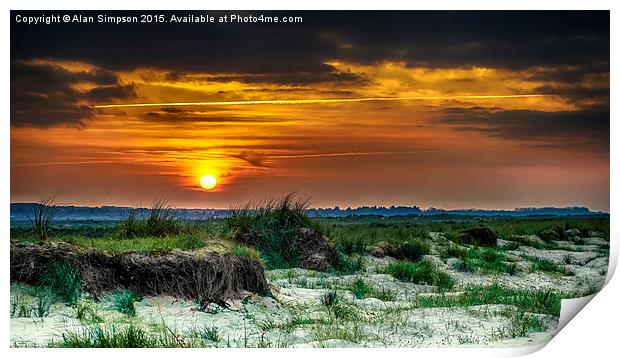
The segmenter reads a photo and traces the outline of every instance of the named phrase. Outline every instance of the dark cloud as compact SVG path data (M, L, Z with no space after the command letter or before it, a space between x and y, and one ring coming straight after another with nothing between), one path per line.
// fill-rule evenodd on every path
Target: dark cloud
M69 71L60 66L49 63L38 63L19 61L11 61L11 125L16 126L28 125L46 127L61 123L78 124L84 119L91 115L92 109L88 106L79 104L80 102L97 103L116 98L127 98L135 96L133 85L121 85L114 73L101 69L97 69L90 71ZM76 85L87 83L93 88L83 91L76 89Z
M294 120L290 118L281 118L273 117L267 118L233 114L225 115L218 113L214 113L214 111L219 112L226 109L225 107L212 107L202 111L186 110L182 110L175 107L163 107L156 111L150 111L145 114L160 123L176 124L174 123L209 123L232 124L237 123L241 124L246 123L279 123Z
M245 161L251 165L255 167L267 167L266 163L265 162L267 158L266 155L260 153L249 151L244 151L234 156L232 157L234 157Z
M325 68L318 72L304 72L282 73L248 74L236 74L206 77L202 80L214 82L226 82L237 81L247 83L276 83L294 85L303 85L315 83L343 82L352 83L356 82L361 83L367 81L362 77L353 73L339 72L333 67L325 64ZM178 80L182 80L184 75L177 72L172 75L168 75L167 78ZM195 76L191 76L193 80L201 79Z
M141 67L152 67L178 71L178 75L187 72L246 74L243 81L254 81L252 74L269 75L271 81L287 83L303 83L329 81L357 81L355 76L335 72L325 61L333 59L365 64L386 60L401 61L410 66L445 67L480 66L520 69L536 66L580 66L594 72L609 71L609 11L352 11L260 12L269 16L303 16L303 23L293 24L156 24L76 24L26 25L14 21L16 14L35 16L41 12L13 12L11 28L11 56L16 59L47 57L86 61L114 71ZM115 15L137 15L129 12L106 12ZM231 12L208 12L215 17ZM94 16L100 12L81 12ZM177 12L163 12L168 16Z
M592 149L609 150L609 138L610 112L608 107L602 106L597 106L578 111L570 111L548 112L525 110L492 111L478 108L451 108L444 111L444 115L439 119L440 123L450 125L459 130L480 132L488 135L507 139L529 141L542 141L546 143L563 146L578 146L587 147Z

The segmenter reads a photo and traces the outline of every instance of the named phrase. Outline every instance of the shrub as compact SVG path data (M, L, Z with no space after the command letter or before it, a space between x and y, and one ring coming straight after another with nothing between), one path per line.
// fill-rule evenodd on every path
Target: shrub
M82 289L82 277L80 271L68 262L66 261L56 261L48 264L40 279L40 284L49 288L51 292L60 298L66 303L72 305L78 300L81 295Z
M439 270L432 262L426 261L422 261L414 263L406 261L401 261L388 264L383 271L402 281L407 282L412 282L418 284L426 284L436 286L442 289L449 289L453 287L455 283L453 278L444 272Z
M418 240L414 241L401 244L400 249L402 256L406 259L414 262L420 260L423 255L429 255L430 251L429 245Z

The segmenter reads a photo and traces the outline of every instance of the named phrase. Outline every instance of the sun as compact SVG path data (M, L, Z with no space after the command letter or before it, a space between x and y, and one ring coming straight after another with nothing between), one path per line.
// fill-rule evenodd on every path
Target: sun
M200 186L205 189L207 190L211 190L215 188L217 184L217 180L216 179L213 175L209 174L205 175L200 178Z

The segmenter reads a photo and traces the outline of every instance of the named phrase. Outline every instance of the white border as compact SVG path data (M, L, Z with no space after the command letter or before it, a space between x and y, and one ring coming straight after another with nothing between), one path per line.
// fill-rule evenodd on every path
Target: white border
M577 1L564 1L522 0L518 1L438 0L418 2L391 0L372 2L320 0L308 1L256 1L228 0L220 2L188 1L179 0L171 1L154 0L150 1L93 0L86 2L74 0L57 0L51 6L49 1L22 0L11 4L3 1L4 17L2 28L2 88L2 100L5 116L1 124L2 134L0 162L7 174L9 170L10 140L9 102L10 80L10 28L9 9L100 9L104 10L163 9L173 10L190 9L236 10L245 9L278 9L295 10L328 9L332 10L345 9L392 9L437 10L453 9L466 10L547 10L551 9L576 10L611 10L611 39L617 39L618 28L616 24L620 19L616 14L618 2L601 0ZM620 298L620 286L617 279L610 282L601 293L594 298L545 348L538 352L537 356L565 355L569 356L607 354L616 350L618 309ZM532 353L532 348L509 350L502 349L474 348L470 349L383 349L379 351L368 349L342 352L334 349L322 349L320 355L334 356L341 353L371 357L379 354L406 356L417 354L450 357L456 354L475 357ZM197 356L225 354L230 355L289 356L292 351L281 349L248 351L244 350L185 350L181 352L168 350L115 350L114 353L164 356L180 354ZM6 266L9 261L8 239L10 190L9 175L2 175L0 219L6 242L2 255ZM610 213L615 213L618 206L618 143L611 141L610 154L611 192ZM618 252L618 220L612 214L611 227L612 244L611 249L609 281L616 265ZM45 350L45 355L60 356L76 356L86 354L104 357L111 352L103 350ZM35 353L31 350L8 349L9 325L8 314L0 315L3 322L1 331L6 340L3 346L7 353L17 355ZM9 271L2 270L2 307L9 308ZM618 64L617 47L611 42L611 68ZM315 355L318 351L306 349L297 349L294 354ZM618 103L618 92L611 89L611 103ZM611 121L611 137L618 133L618 125ZM612 69L611 84L617 83L618 75ZM617 117L617 111L611 106L611 118Z

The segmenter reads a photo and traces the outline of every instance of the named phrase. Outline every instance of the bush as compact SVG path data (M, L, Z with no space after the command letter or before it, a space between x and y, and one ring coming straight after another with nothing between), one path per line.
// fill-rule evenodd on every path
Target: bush
M414 263L406 261L401 261L388 264L384 269L385 273L389 274L398 279L405 282L410 282L418 284L426 284L436 286L442 289L449 289L453 287L455 283L453 278L444 272L439 270L432 262L426 261L422 261Z
M49 288L51 292L60 298L66 303L71 305L75 304L81 295L82 289L82 277L80 271L68 262L66 261L56 261L47 265L45 270L40 279L40 284Z
M408 260L414 262L419 261L423 255L429 255L430 251L429 245L418 240L414 241L401 244L400 249L403 257Z

